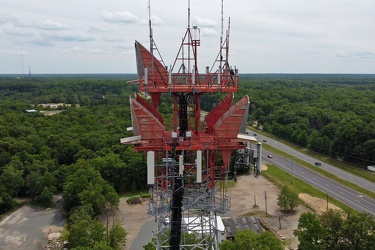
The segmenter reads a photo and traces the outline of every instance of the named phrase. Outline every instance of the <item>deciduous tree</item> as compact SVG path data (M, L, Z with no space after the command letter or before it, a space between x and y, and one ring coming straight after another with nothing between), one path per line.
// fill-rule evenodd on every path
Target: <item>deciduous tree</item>
M295 207L297 207L299 203L299 199L297 194L293 192L286 186L284 186L279 194L277 200L278 200L278 204L284 211L288 210L292 211Z
M220 250L246 250L250 249L265 250L283 250L284 248L279 238L278 238L271 232L264 232L257 234L250 230L244 231L237 231L234 237L234 241L228 240L223 241L220 245Z
M294 235L298 236L298 239L300 243L298 247L299 250L324 250L323 241L326 235L326 230L322 225L317 215L310 212L306 212L308 213L303 213L300 217L298 221L298 228L294 231Z

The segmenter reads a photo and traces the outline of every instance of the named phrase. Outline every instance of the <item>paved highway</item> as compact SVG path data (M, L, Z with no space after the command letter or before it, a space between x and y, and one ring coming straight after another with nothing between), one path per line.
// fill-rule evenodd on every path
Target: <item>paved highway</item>
M330 196L361 212L368 212L375 216L375 199L371 198L332 180L319 173L316 172L304 166L298 164L288 159L275 155L271 159L266 156L271 153L263 149L263 159L281 168L296 177L326 193ZM375 185L373 183L339 169L329 164L322 163L322 167L326 170L335 174L341 178L344 177L360 186L361 186L370 190L375 190ZM313 164L318 160L303 154L285 145L270 138L261 135L257 135L257 139L264 143L270 143L272 146ZM249 130L250 134L257 133ZM264 139L268 142L263 142Z
M367 212L373 214L375 217L375 199L369 197L347 187L328 178L323 175L289 160L290 159L285 159L276 155L273 155L273 158L269 158L265 157L266 161L267 161L277 166L290 173L295 177L306 182L307 183L326 193L330 196L355 209L361 212ZM270 153L264 150L264 156Z
M321 168L335 175L344 180L349 181L361 187L371 191L375 193L375 183L357 176L340 169L332 165L322 162ZM320 162L320 160L314 158L304 154L284 144L263 135L257 134L256 138L262 143L266 143L270 145L275 148L294 156L295 157L305 161L313 165L317 162ZM257 133L257 132L249 130L247 131L251 134ZM263 142L264 139L268 142Z

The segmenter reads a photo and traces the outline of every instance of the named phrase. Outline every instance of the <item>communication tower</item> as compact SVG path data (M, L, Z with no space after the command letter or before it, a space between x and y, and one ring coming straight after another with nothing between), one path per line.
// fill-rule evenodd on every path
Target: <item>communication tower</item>
M146 49L143 45L135 41L136 62L139 79L129 83L137 84L139 91L130 100L132 127L127 129L133 132L134 136L121 139L121 143L134 145L135 150L147 153L147 182L151 196L147 213L154 216L158 224L156 232L157 249L218 249L220 224L216 214L224 214L230 211L231 201L226 192L231 156L234 151L239 151L248 157L251 143L256 141L255 137L246 134L246 127L249 108L249 96L244 96L233 105L234 93L238 91L239 83L239 75L236 67L231 67L228 61L230 20L225 38L220 37L220 48L212 67L206 67L206 73L198 73L198 49L200 45L200 31L198 26L190 27L190 1L188 11L188 26L175 60L169 68L164 65L163 60L155 58L154 51L158 51L153 39L150 18L150 50ZM169 124L170 130L166 128L165 122L158 110L160 99L163 94L173 96L173 124ZM204 116L201 111L201 95L216 93L227 94ZM260 160L261 144L258 142L258 159L255 169L256 176L260 173ZM149 96L150 102L142 97L140 93Z

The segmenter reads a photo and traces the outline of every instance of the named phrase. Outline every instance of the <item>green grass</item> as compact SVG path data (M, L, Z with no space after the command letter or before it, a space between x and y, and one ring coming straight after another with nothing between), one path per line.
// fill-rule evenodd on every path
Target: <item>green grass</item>
M343 185L375 199L375 193L368 190L357 185L356 184L346 180L344 180L329 172L312 164L302 160L282 151L271 146L267 144L263 144L263 148L267 150L284 158L290 159L299 164L309 168Z
M294 177L287 172L273 165L268 165L268 170L261 173L267 179L272 182L280 188L285 185L292 191L297 194L304 193L308 194L314 197L317 197L323 199L327 199L327 194L308 184L301 180ZM339 207L345 211L353 211L352 208L337 200L329 196L329 202Z
M324 162L332 165L355 175L359 176L372 182L375 182L375 172L370 171L365 168L353 165L350 164L342 161L339 161L330 157L323 155L301 147L296 145L292 143L276 137L272 135L251 127L250 129L254 130L255 131L260 134L267 136L279 142L287 145L295 150L320 160L322 162ZM268 147L272 148L271 153L273 149L280 152L285 153L272 147L265 143L262 145Z

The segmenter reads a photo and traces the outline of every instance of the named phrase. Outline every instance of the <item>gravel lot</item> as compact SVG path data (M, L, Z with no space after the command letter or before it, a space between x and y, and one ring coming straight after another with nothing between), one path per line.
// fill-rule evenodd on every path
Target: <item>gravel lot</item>
M279 190L276 186L261 176L258 179L253 176L240 176L234 188L229 189L227 193L231 198L231 211L221 217L240 217L249 214L253 214L262 219L268 222L272 229L275 229L279 235L283 236L291 242L290 248L295 248L299 245L295 236L294 238L293 232L297 227L300 214L311 210L303 206L300 206L295 209L295 213L289 214L285 214L281 212L277 204L277 197ZM126 246L122 249L130 250L133 242L143 226L154 219L152 217L146 214L147 201L137 205L129 205L126 203L126 199L122 199L119 210L115 215L128 233ZM266 208L265 191L267 195L267 217L265 217L265 206ZM258 208L253 208L256 201ZM280 217L280 225L279 222L279 215ZM279 228L281 223L281 230Z
M48 209L36 207L29 205L25 205L3 219L0 223L0 249L13 249L38 250L43 249L47 243L48 239L54 239L60 237L60 232L64 226L65 220L61 213L61 207L62 203L61 196L55 197L56 207L52 209Z

